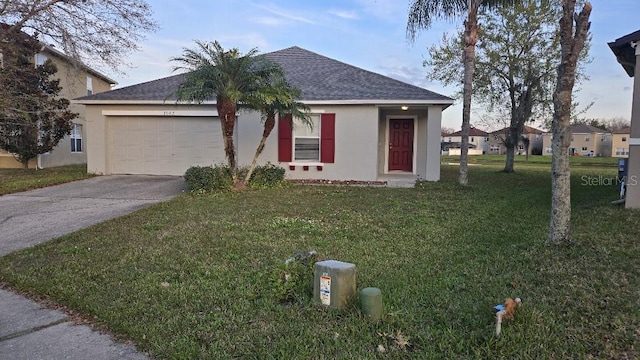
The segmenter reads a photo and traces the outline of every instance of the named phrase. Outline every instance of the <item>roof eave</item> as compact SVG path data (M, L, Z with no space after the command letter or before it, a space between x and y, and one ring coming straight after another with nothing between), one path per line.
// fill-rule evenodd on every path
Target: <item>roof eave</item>
M390 106L415 105L442 105L443 109L453 104L454 100L443 99L441 100L379 100L374 99L370 100L363 100L355 99L353 100L302 100L301 102L307 105L367 105ZM177 102L174 100L124 100L102 99L73 99L72 103L87 105L105 105L109 104L136 105L194 105L194 103L184 102ZM216 105L216 100L200 102L196 105Z

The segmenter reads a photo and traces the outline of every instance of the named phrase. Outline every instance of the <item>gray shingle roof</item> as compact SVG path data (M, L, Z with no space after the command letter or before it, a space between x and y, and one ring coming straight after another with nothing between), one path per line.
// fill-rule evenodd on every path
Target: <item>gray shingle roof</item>
M469 131L469 135L472 136L487 136L490 134L482 130L478 129L474 127L471 127ZM453 133L444 136L454 137L463 135L462 134L462 131L460 130Z
M291 47L285 49L265 54L268 59L281 65L284 70L289 82L302 90L302 101L361 100L378 100L393 101L412 100L448 104L452 103L452 99L425 89L412 85L335 60L298 47ZM171 95L184 79L184 73L160 79L80 98L77 100L106 100L123 101L176 100Z
M590 125L584 124L574 124L570 125L570 132L573 134L582 134L601 133L607 133L608 131Z

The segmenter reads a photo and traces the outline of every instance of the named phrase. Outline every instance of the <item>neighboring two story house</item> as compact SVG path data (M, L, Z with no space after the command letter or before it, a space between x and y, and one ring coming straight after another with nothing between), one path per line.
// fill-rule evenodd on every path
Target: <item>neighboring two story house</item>
M525 155L528 151L528 155L539 154L541 153L543 142L542 137L544 131L525 125L523 131L522 135L515 150L515 154L520 155ZM506 127L499 130L497 130L489 134L488 141L488 150L487 154L506 154L506 148L504 141L510 128ZM528 139L528 144L523 140Z
M608 157L612 156L612 134L607 131L590 125L582 124L574 124L570 126L571 139L571 143L569 147L569 154L573 156L597 156ZM543 155L551 156L552 152L551 144L552 138L552 133L545 133L543 136Z
M612 133L612 152L611 156L616 157L629 157L629 147L630 131L630 127L625 128L621 129Z
M61 89L60 96L69 99L85 96L110 90L116 84L114 80L86 66L74 64L72 60L65 54L50 46L44 45L40 53L35 56L34 63L39 65L50 59L57 67L56 75L60 82ZM86 154L85 107L78 104L70 104L70 111L80 114L73 122L73 128L71 134L61 140L56 148L48 153L40 155L29 163L29 168L43 168L70 164L87 163L87 158ZM9 153L0 149L0 168L20 168L23 166Z

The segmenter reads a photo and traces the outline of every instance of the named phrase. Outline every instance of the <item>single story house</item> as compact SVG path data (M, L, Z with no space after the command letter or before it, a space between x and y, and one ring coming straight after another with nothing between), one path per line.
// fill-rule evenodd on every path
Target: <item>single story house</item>
M634 84L632 108L629 144L629 162L626 197L625 204L626 208L640 208L640 46L637 45L640 40L640 30L635 32L624 36L608 44L625 71L629 77L634 77Z
M302 90L302 101L311 108L314 127L292 126L282 118L268 141L258 162L276 164L285 168L287 179L300 179L384 182L426 180L438 181L440 177L440 132L442 111L454 103L451 98L296 47L292 47L265 54L267 58L281 65L289 82ZM76 102L86 106L87 122L88 172L100 174L127 174L182 175L190 167L220 164L225 162L220 125L214 99L198 104L177 103L173 94L184 78L184 74L172 76L77 99ZM263 130L260 114L256 112L240 112L237 121L235 141L239 165L248 165L252 159Z

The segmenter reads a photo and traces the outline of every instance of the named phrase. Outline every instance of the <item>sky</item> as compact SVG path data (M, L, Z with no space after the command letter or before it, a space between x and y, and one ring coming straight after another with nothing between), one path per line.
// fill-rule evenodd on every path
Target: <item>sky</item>
M239 48L243 53L255 47L262 53L298 46L343 62L449 96L457 90L426 79L426 70L422 65L430 46L438 44L444 33L452 33L461 28L463 19L446 20L434 23L430 29L421 31L414 42L407 41L406 28L409 0L325 0L321 1L279 0L208 0L147 0L153 11L153 18L158 22L160 29L147 35L146 40L139 44L142 51L132 53L128 60L130 67L121 69L125 74L110 75L118 82L118 88L172 75L173 64L168 59L181 55L184 48L194 48L194 40L210 41L218 40L224 48ZM607 119L618 117L630 119L633 79L628 77L606 43L640 29L640 25L637 21L638 0L592 0L593 10L591 17L592 46L590 54L594 61L585 68L591 80L584 82L576 100L581 104L593 103L583 117ZM461 127L462 107L459 101L443 112L442 126L457 129ZM492 127L479 118L480 105L472 108L472 124L480 128Z

